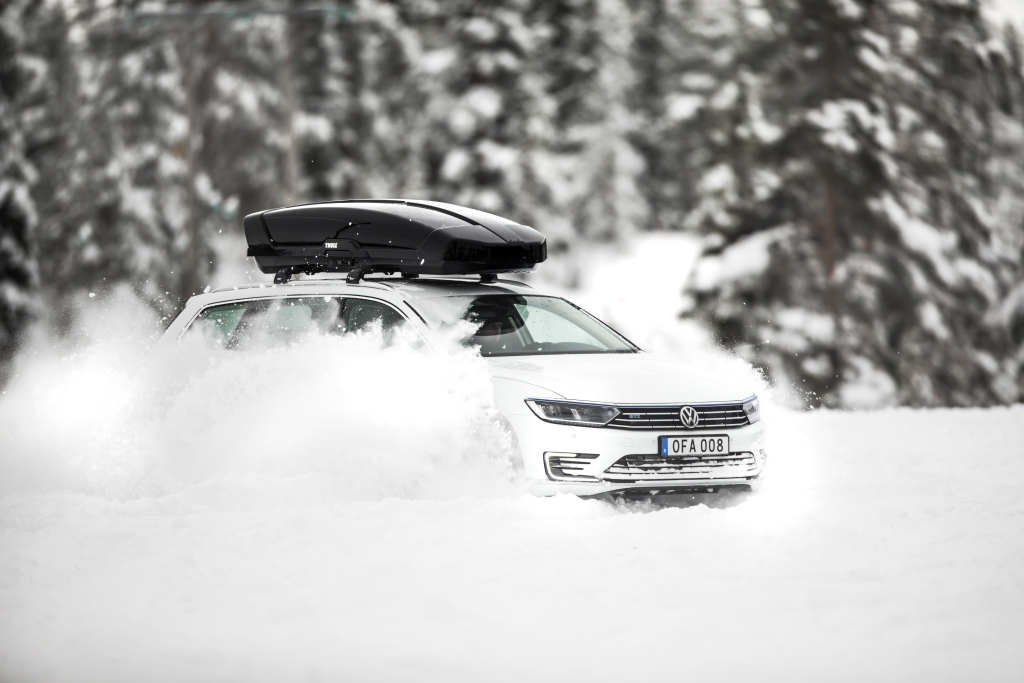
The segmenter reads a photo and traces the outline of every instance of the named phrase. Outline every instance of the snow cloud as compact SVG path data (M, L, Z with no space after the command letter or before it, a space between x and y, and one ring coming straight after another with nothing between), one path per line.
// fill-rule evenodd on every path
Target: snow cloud
M383 350L380 334L346 338L312 338L298 346L239 353L188 345L158 357L147 352L148 339L132 338L114 326L115 321L140 318L142 306L120 303L119 314L99 318L99 334L81 349L65 354L39 353L25 361L17 377L0 399L0 494L31 490L83 492L117 500L169 496L217 508L261 504L260 497L300 491L307 500L328 502L447 495L503 489L512 475L508 437L497 417L484 360L467 350L428 352L406 339Z

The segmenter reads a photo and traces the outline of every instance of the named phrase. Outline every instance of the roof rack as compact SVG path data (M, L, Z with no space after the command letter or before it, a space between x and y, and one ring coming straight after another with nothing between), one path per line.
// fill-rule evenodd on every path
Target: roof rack
M275 273L274 283L286 283L297 273L347 272L347 283L358 283L365 275L376 272L412 278L422 275L480 275L483 282L494 282L499 273L525 272L547 259L546 240L537 230L485 212L440 202L394 199L329 201L252 213L243 220L249 252L263 273Z

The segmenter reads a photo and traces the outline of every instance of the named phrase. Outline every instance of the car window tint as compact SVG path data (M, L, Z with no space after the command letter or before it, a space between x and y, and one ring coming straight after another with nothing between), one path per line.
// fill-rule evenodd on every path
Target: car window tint
M406 323L405 318L392 307L380 302L368 299L348 298L345 302L344 311L342 315L342 328L347 333L363 333L378 330L384 335L384 341L389 344L393 342L396 334Z
M534 344L569 343L575 343L589 345L598 348L603 348L602 343L591 334L557 312L548 309L549 302L536 297L530 300L528 304L517 304L516 308L525 322L525 326Z
M476 297L464 296L430 297L415 301L415 307L429 324L440 329L449 329L463 321L471 323L473 332L464 339L467 345L478 346L482 356L589 353L634 353L638 348L613 330L589 314L560 298L538 295L489 294Z
M266 299L259 299L212 306L202 310L185 334L200 336L215 346L228 349L244 349L268 346L280 346L300 342L311 335L373 333L382 334L385 344L390 345L398 332L406 323L405 317L389 305L368 299L321 296Z
M230 349L243 349L261 346L279 346L301 341L312 334L338 334L344 330L341 320L342 301L339 297L320 296L253 300L214 306L204 309L190 327L187 334L199 334L215 345Z
M301 341L313 334L330 333L337 323L342 304L337 298L291 298L275 300L262 314L251 308L243 318L243 325L250 316L253 321L251 341L257 343L264 341L273 346L285 345ZM239 339L237 343L243 343L244 339Z
M235 303L207 308L201 312L199 316L189 329L190 334L200 334L208 338L217 345L224 345L234 332L247 308L247 303Z
M525 321L520 310L507 298L485 297L473 301L466 312L466 319L479 325L472 342L480 346L482 355L497 355L517 353L530 344L532 339L525 327Z

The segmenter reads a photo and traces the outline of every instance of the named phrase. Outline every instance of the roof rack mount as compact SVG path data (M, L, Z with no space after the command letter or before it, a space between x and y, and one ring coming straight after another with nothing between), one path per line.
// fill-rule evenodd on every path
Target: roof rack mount
M316 273L329 272L347 273L346 280L349 284L356 284L362 280L364 276L376 272L381 272L389 275L400 271L403 278L416 278L420 276L415 273L404 272L388 264L375 264L363 263L355 266L341 267L337 268L321 264L290 266L276 270L274 278L274 284L283 284L288 282L297 274L311 275Z
M371 272L401 273L403 277L415 277L422 274L445 275L480 275L483 281L494 281L499 273L528 271L547 258L545 237L534 229L485 212L437 202L406 200L347 200L270 210L247 215L244 221L249 256L253 256L262 272L275 274L275 283L284 283L297 273L347 272L347 282L356 283Z

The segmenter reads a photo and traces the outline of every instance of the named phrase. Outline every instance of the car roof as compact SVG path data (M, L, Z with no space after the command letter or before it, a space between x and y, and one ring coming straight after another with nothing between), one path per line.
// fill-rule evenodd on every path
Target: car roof
M257 298L269 296L283 296L332 294L337 295L344 294L377 297L392 295L407 300L446 296L477 296L489 294L518 294L527 293L543 295L549 294L534 289L528 284L512 280L500 279L493 283L481 283L478 278L439 278L423 277L414 279L396 278L366 278L357 284L349 284L341 277L326 277L314 276L303 279L295 279L283 284L253 283L221 288L193 297L191 302L203 304L237 298Z

